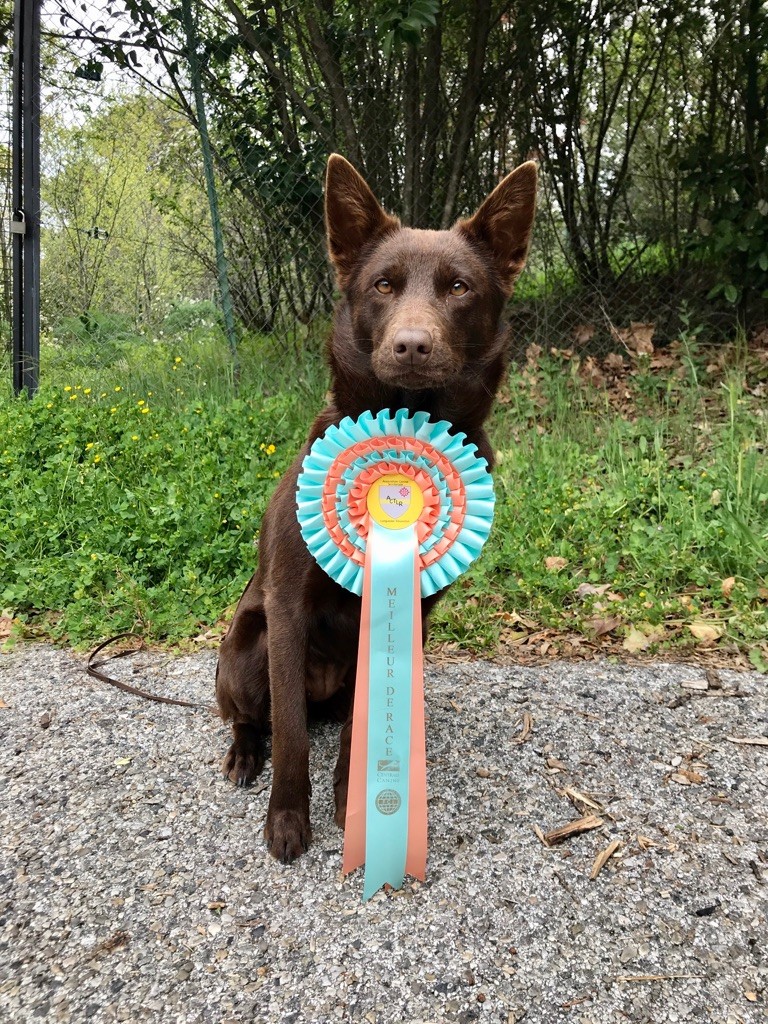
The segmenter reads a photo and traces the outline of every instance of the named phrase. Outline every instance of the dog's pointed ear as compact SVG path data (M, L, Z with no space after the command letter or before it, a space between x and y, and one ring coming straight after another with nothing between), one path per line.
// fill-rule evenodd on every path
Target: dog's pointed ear
M478 240L489 249L495 260L502 284L507 294L511 294L515 281L524 267L528 251L536 206L537 178L536 164L531 160L522 164L503 179L470 219L459 221L455 227L471 240Z
M332 154L328 161L325 183L325 217L329 255L335 269L339 285L342 291L346 289L354 266L364 245L399 226L399 221L385 212L364 179L345 158L337 154Z

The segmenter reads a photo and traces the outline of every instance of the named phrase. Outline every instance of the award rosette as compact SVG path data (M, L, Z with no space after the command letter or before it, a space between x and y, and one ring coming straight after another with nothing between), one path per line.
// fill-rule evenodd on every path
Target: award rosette
M492 479L487 464L463 433L452 433L449 421L432 422L427 414L384 410L334 424L312 446L303 463L297 489L297 512L302 535L316 561L334 580L362 598L343 865L346 874L365 863L364 900L386 883L399 889L406 873L425 879L427 846L427 815L421 601L448 586L477 558L490 532L494 507Z

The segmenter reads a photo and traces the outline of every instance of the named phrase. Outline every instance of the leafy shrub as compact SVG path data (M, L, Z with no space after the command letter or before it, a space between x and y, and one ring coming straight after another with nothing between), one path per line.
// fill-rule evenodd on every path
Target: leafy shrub
M213 301L206 300L197 302L183 302L176 305L169 311L162 323L162 332L169 337L188 333L198 328L209 328L216 325L221 326L223 322L221 312Z

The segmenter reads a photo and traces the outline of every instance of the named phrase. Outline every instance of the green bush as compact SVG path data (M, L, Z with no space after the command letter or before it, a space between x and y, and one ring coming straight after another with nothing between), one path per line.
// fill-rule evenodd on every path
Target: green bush
M641 359L617 384L584 382L577 359L552 358L512 373L489 426L498 455L496 520L487 549L436 608L432 636L477 651L516 641L534 627L590 637L603 619L616 619L613 636L653 636L655 642L693 642L690 626L705 621L727 642L752 648L768 639L766 607L768 562L768 425L761 409L761 360L748 373L738 352L721 370L690 342L672 371L655 372ZM54 349L55 368L34 400L0 398L0 602L35 634L86 646L103 636L135 627L154 640L178 641L204 630L231 610L256 562L254 543L269 496L302 443L323 398L327 378L315 353L299 351L275 364L270 340L255 336L243 341L240 398L233 395L231 370L222 337L199 330L183 340L132 338L113 367L83 366L65 349Z

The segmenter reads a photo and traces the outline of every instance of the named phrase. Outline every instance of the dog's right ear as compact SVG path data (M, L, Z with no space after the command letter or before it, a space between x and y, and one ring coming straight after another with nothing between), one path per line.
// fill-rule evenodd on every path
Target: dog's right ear
M399 226L399 221L385 212L364 179L345 158L333 153L328 160L325 184L325 216L329 256L336 271L338 283L342 291L346 289L353 269L365 244Z

